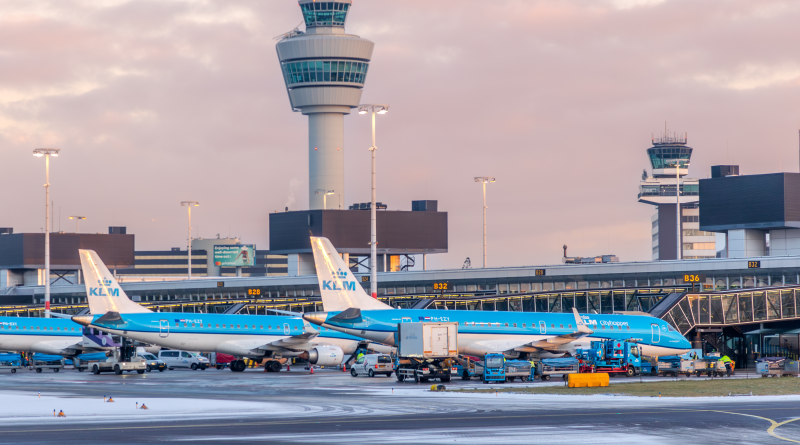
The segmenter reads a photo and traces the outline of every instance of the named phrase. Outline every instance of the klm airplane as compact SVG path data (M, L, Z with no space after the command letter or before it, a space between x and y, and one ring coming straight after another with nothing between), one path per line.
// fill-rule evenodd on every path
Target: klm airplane
M559 355L573 351L575 347L586 347L590 341L602 339L626 340L636 339L643 354L650 356L664 356L684 353L690 349L690 343L668 323L660 319L646 315L580 314L573 308L573 313L507 312L396 309L368 296L356 280L328 239L320 237L311 237L311 241L324 308L327 312L305 313L302 318L317 325L396 347L397 324L405 322L458 322L458 350L461 354L483 356L488 353L503 353L513 356L524 353L530 356Z
M336 366L342 362L346 354L353 354L363 340L334 330L323 328L319 330L295 316L273 316L154 312L130 300L95 252L90 250L79 250L91 315L73 316L72 320L81 325L95 327L105 331L139 341L169 348L206 352L218 352L240 357L259 359L268 358L265 369L272 372L280 371L282 363L289 357L307 358L312 364ZM236 360L230 368L237 373L245 370L244 360ZM368 345L375 350L390 350L384 345Z
M0 350L5 351L33 352L67 356L75 356L87 351L83 344L82 327L69 320L54 318L16 317L0 317Z

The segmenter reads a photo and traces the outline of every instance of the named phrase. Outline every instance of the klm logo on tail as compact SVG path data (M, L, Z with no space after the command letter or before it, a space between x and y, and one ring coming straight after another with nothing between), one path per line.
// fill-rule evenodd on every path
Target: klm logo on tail
M338 290L355 291L356 287L356 281L344 281L347 277L347 272L340 269L337 271L331 273L342 281L343 289L337 287L337 282L332 280L322 280L323 290Z
M110 295L105 294L105 288L112 285L112 281L107 279L98 280L98 285L102 287L89 287L89 296L110 296L119 297L119 289L117 288L113 289L109 289Z

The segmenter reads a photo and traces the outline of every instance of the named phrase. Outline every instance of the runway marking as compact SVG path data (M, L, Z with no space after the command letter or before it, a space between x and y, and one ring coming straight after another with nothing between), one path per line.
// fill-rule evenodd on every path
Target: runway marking
M745 416L752 417L768 421L772 424L767 430L768 434L779 439L787 441L796 443L800 443L800 441L787 438L781 436L777 434L774 430L779 427L784 425L795 421L800 420L800 417L791 419L781 422L777 422L771 419L764 417L748 414L731 412L721 411L715 411L717 412L729 414L733 414Z
M382 422L387 418L392 418L402 416L418 416L424 413L402 413L373 416L358 419L326 418L317 419L309 418L303 418L283 421L247 422L193 425L196 428L212 428L237 426L257 426L306 424L312 421L316 423L334 423L338 424L364 422ZM117 430L121 428L137 430L187 428L185 424L178 425L152 425L140 426L80 428L5 430L0 430L0 434L17 433L50 432L99 431ZM800 441L784 438L774 433L774 428L799 419L797 418L779 423L764 417L748 414L706 409L692 409L680 410L668 409L670 410L649 411L637 412L637 414L662 414L666 412L714 412L741 415L769 421L772 425L768 431L770 435L783 440L800 443ZM510 415L502 415L503 418L528 418L534 416L538 418L547 417L592 416L604 416L621 414L617 411L610 412L586 413ZM414 420L432 422L446 420L464 420L463 415L458 417L439 417L429 419L424 417ZM787 407L785 408L760 408L748 409L749 411L772 410L797 410L797 407ZM461 413L465 414L489 414L487 413Z

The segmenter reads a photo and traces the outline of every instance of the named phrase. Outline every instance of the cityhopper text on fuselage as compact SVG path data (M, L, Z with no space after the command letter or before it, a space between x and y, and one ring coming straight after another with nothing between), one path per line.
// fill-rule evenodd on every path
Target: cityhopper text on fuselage
M458 322L458 351L463 354L482 356L488 353L502 352L512 355L523 353L534 355L562 354L587 345L590 341L599 339L634 340L638 342L643 354L653 356L680 354L690 349L690 343L668 323L660 319L646 315L596 314L579 314L573 308L573 313L507 312L413 309L394 309L376 299L369 297L346 266L328 239L320 237L310 237L325 312L307 313L303 318L315 324L374 341L396 346L397 324L405 322Z
M81 264L86 281L87 295L91 315L76 316L72 319L80 324L94 327L135 340L168 348L205 352L221 352L243 358L268 358L269 370L280 371L280 363L285 362L288 357L303 357L318 365L338 365L358 348L360 343L368 343L360 338L326 328L317 329L297 316L265 315L156 313L130 300L95 252L90 250L80 250ZM392 348L381 345L369 344L372 349L387 351ZM231 369L244 370L237 365Z

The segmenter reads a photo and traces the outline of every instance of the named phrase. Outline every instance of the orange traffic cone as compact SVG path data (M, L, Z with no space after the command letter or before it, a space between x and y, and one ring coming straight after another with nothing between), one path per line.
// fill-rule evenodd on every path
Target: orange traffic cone
M346 364L344 363L342 363L342 372L346 372Z
M310 370L310 374L314 374L314 366L312 365L309 366Z
M146 410L150 409L143 403L140 409Z
M114 402L113 398L111 397L109 397L107 401L107 403Z
M62 411L64 410L60 410L57 417L66 417L65 413Z
M291 364L287 363L287 371L290 371L290 365Z

